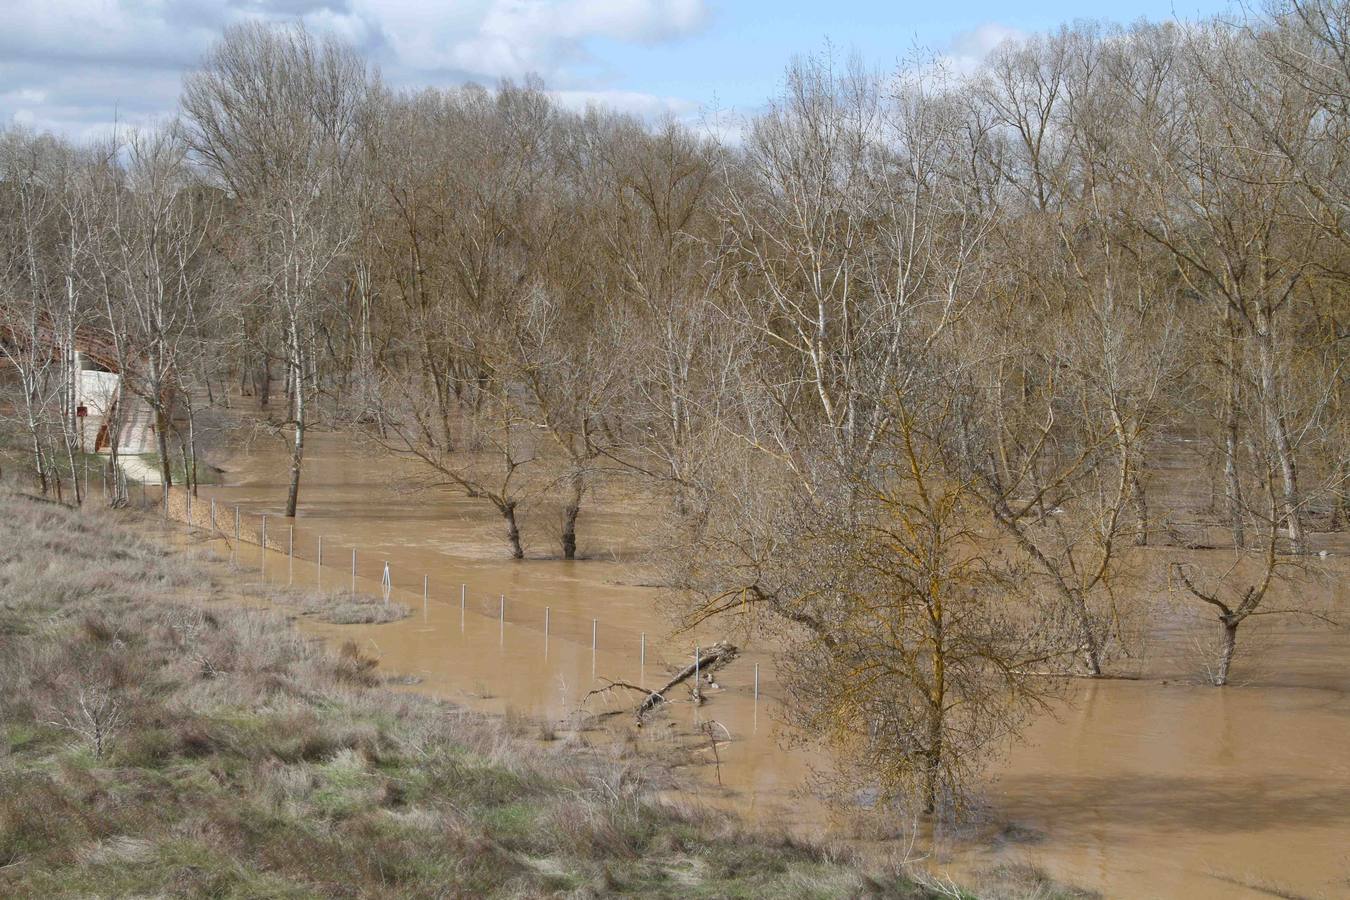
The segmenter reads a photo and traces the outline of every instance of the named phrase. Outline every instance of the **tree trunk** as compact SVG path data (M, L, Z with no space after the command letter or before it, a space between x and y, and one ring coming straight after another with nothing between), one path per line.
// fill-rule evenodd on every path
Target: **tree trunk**
M1223 633L1221 654L1218 669L1213 679L1214 686L1222 687L1228 682L1231 663L1235 653L1236 639L1239 621L1223 621Z
M1134 538L1135 546L1147 546L1149 538L1149 523L1147 499L1141 480L1136 472L1130 475L1131 502L1135 510L1138 529Z
M937 777L940 763L938 755L930 751L925 754L923 781L923 814L929 816L935 814L937 802Z
M303 462L305 427L303 419L296 420L290 467L290 477L286 505L285 515L290 518L294 518L296 514Z
M1071 603L1079 626L1081 643L1080 648L1087 673L1093 677L1102 675L1101 651L1100 643L1092 626L1091 619L1086 603L1081 594L1075 590L1070 590Z
M171 460L167 439L168 425L168 417L165 413L161 404L156 404L154 411L155 417L156 442L160 460L161 474L166 502L172 485Z
M30 417L30 432L32 440L32 449L34 457L34 463L40 486L42 495L46 497L49 492L49 483L45 463L45 458L42 450L39 430L35 420Z
M187 405L188 429L188 442L189 460L185 460L185 467L186 477L190 480L192 496L198 496L198 478L197 449L195 437L195 415L192 405L189 401Z
M290 469L290 478L285 515L289 518L294 518L296 514L303 463L307 410L303 381L304 361L301 349L298 324L293 317L289 327L288 341L289 345L288 379L294 387L291 397L294 423L294 435Z
M266 359L264 359L259 374L256 391L259 397L259 406L264 409L268 408L270 402L271 384L271 376L270 365Z
M1239 383L1237 370L1238 362L1238 350L1236 336L1230 335L1227 380L1227 391L1224 404L1224 464L1225 492L1233 543L1236 550L1245 548L1244 512L1238 463L1239 442L1238 427L1238 403Z
M923 778L923 790L924 814L932 816L935 812L937 804L938 782L941 768L942 754L942 708L929 705L928 745L924 753L925 760Z
M576 472L571 479L571 495L568 504L565 508L562 538L562 548L564 560L575 560L577 542L576 537L576 525L579 514L580 506L585 489L585 480L581 472Z
M514 500L503 505L502 513L507 525L507 537L511 550L512 559L520 560L524 558L523 549L521 543L520 534L515 514L516 505Z
M1258 307L1257 340L1263 406L1266 412L1267 426L1274 446L1282 480L1282 505L1292 552L1300 555L1306 551L1302 515L1299 503L1296 464L1276 382L1271 316L1264 306Z
M1344 461L1338 465L1339 475L1338 479L1340 486L1333 501L1330 530L1337 531L1345 524L1350 521L1350 461Z

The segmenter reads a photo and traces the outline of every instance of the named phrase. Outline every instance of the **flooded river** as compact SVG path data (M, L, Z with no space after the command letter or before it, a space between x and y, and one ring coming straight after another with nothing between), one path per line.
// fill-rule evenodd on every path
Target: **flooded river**
M987 824L929 859L929 867L959 877L1000 862L1031 862L1064 881L1120 897L1350 897L1350 634L1274 618L1238 659L1240 683L1219 691L1202 685L1191 629L1170 620L1149 637L1145 680L1083 684L1057 713L1039 721L989 774ZM249 544L236 546L238 564L273 581L340 589L350 586L353 547L358 588L378 595L387 561L393 597L415 611L407 620L379 626L304 625L335 640L355 639L391 673L407 676L422 690L495 713L517 712L565 728L589 691L614 679L652 686L692 659L694 645L737 635L712 631L674 636L658 608L659 597L630 566L640 511L601 501L601 511L582 511L580 561L507 559L500 520L485 502L430 490L401 490L396 468L337 435L314 434L309 445L299 515L294 525L279 515L285 493L286 447L260 440L229 463L224 485L203 488L195 519L204 523L206 502L216 500L218 528L230 533L236 504L244 527L258 533L261 513L269 513L268 554ZM840 822L804 792L814 759L805 751L785 748L775 724L778 695L770 648L753 646L723 672L702 707L677 702L639 732L629 724L638 694L616 689L585 701L589 712L618 711L611 726L635 751L711 761L712 751L702 725L724 739L715 752L721 765L700 765L694 782L702 799L756 821L820 837ZM528 544L541 556L557 547L527 511L522 519ZM1346 610L1345 582L1333 579L1320 587ZM1343 578L1345 558L1331 558L1330 569Z

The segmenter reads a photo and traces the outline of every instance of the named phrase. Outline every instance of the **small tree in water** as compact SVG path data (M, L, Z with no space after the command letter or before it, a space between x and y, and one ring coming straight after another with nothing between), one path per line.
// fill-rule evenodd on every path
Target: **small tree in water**
M933 432L951 429L949 411L937 404L936 414L923 423L901 408L869 482L806 497L784 493L771 510L756 505L734 529L745 533L747 521L772 521L773 536L728 532L723 521L703 521L703 550L688 571L690 586L741 584L704 594L693 619L763 608L785 644L778 675L787 695L784 714L804 741L823 744L837 763L832 786L848 791L866 787L882 802L914 806L925 814L960 815L974 774L1014 736L1027 717L1063 688L1063 680L1043 677L1051 666L1071 664L1076 632L1058 605L1023 590L1028 581L1018 554L998 551L973 488L944 474Z
M1221 556L1219 565L1206 566L1193 562L1175 562L1171 570L1176 583L1192 598L1206 604L1216 612L1220 628L1220 640L1215 663L1208 673L1213 686L1222 687L1229 683L1240 627L1249 619L1260 616L1283 615L1301 616L1335 624L1325 613L1300 603L1294 580L1298 572L1308 572L1315 568L1309 559L1282 552L1281 531L1285 526L1282 497L1277 488L1273 470L1264 478L1266 510L1258 519L1263 527L1257 547L1236 547ZM1276 595L1288 597L1289 605L1270 606L1268 602Z

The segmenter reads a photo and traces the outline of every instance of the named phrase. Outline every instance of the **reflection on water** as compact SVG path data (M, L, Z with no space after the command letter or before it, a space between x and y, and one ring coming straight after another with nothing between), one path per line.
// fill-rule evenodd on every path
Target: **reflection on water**
M1257 681L1219 691L1198 685L1188 637L1176 630L1155 639L1147 671L1168 673L1152 680L1084 684L1070 704L1035 723L989 781L990 825L938 859L958 876L1003 860L1032 862L1059 878L1115 896L1162 897L1269 896L1272 890L1303 896L1350 896L1350 637L1343 631L1284 624L1260 641L1267 663ZM232 463L227 485L202 490L203 500L215 498L221 532L232 531L234 505L256 538L262 513L269 513L268 555L249 545L236 547L240 566L257 567L269 580L344 589L351 582L351 550L357 549L357 587L377 595L387 561L396 600L415 610L411 618L379 626L304 625L335 640L355 639L390 672L418 678L416 688L492 712L516 711L564 725L587 693L610 679L655 686L692 657L694 646L727 636L713 631L673 636L657 608L658 596L620 561L633 547L636 512L602 500L600 512L582 512L582 561L507 559L497 517L480 501L431 491L407 492L395 488L397 464L375 463L339 435L314 434L308 447L300 513L294 525L279 516L287 464L282 445L258 445ZM703 798L755 820L820 835L832 818L802 793L813 760L808 752L783 748L773 726L777 689L767 648L755 646L722 673L704 706L677 703L639 732L630 723L638 694L616 690L591 697L587 709L616 712L609 722L639 752L708 754L697 726L710 718L728 729L732 741L719 748L722 789L709 771L698 790ZM1325 588L1345 610L1344 587L1335 580ZM536 552L548 552L543 535L535 534ZM755 701L754 667L758 666L761 697ZM321 537L325 566L316 565ZM200 500L195 521L207 521Z

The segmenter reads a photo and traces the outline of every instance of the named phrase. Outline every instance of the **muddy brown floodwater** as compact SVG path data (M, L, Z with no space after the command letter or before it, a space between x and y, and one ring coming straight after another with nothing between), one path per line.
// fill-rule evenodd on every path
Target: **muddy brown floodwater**
M1040 719L992 770L985 791L988 824L951 843L927 864L958 879L1001 861L1033 863L1061 880L1118 897L1350 897L1350 634L1280 619L1244 635L1237 677L1249 679L1221 691L1202 685L1192 623L1180 612L1147 635L1146 680L1084 683L1055 714ZM258 440L229 463L224 485L202 489L202 500L215 499L221 531L232 531L234 505L256 536L260 514L269 513L269 553L238 544L237 563L273 581L340 589L351 584L351 549L357 548L358 588L377 594L387 560L395 598L415 611L407 620L376 626L302 625L335 641L356 640L391 672L419 679L414 688L485 710L565 723L588 691L611 679L655 685L720 633L672 635L653 591L631 569L639 512L615 503L582 514L582 561L506 559L499 520L483 502L432 490L410 491L399 488L400 463L374 457L343 436L319 433L309 440L292 563L286 552L292 523L278 515L285 493L286 447ZM806 836L823 836L840 822L804 791L815 756L785 747L775 722L779 696L769 647L753 647L724 672L702 708L679 702L639 732L629 725L636 695L620 692L590 698L589 711L624 710L611 725L640 752L710 754L699 725L714 721L731 738L719 746L721 788L715 766L699 766L695 790L704 801L776 827L789 824ZM1321 590L1344 614L1346 557L1332 554ZM526 512L523 527L541 554L555 545ZM324 566L316 565L321 536Z

